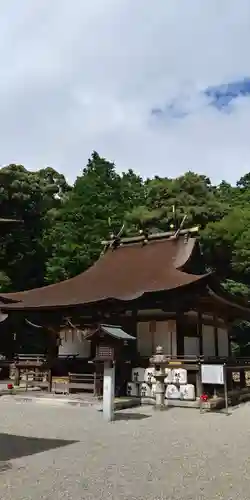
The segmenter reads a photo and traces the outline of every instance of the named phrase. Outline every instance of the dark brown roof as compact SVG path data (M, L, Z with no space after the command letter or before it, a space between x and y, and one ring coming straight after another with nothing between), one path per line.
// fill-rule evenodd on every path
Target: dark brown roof
M124 244L115 249L109 248L94 265L80 275L65 281L44 287L27 291L2 295L2 300L23 301L19 303L6 305L3 309L25 309L62 307L94 303L110 299L121 301L129 301L141 297L144 293L176 289L178 287L183 287L205 279L207 275L202 276L189 274L181 270L192 254L196 240L185 236L180 236L175 239L150 240L146 245L141 242L129 243Z

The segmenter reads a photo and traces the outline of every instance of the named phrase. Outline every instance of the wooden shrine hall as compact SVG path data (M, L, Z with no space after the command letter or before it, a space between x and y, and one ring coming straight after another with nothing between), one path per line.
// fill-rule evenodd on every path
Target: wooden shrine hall
M49 336L57 347L51 351L59 360L71 357L77 358L78 371L86 371L95 357L94 341L88 335L99 324L120 325L123 330L137 339L127 351L127 365L123 377L131 393L138 391L132 384L136 383L147 384L148 380L145 370L149 370L149 360L159 344L171 362L178 360L186 365L191 365L199 360L232 360L229 336L231 326L235 319L249 319L250 309L243 303L237 301L220 287L213 273L207 273L197 237L198 227L168 233L144 234L131 238L117 238L103 243L104 249L98 261L84 272L73 278L51 285L23 292L4 294L0 295L2 318L0 333L4 328L16 335L22 323L29 327L31 337L36 336L39 329ZM196 381L192 374L184 377L186 384L192 383L196 392ZM0 337L0 354L2 349Z

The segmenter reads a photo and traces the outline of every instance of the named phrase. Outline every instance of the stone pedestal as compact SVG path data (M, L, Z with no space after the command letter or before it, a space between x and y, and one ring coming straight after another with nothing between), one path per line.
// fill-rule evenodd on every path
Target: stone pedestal
M155 392L156 398L155 409L163 409L165 406L165 393L164 378L163 381L158 379L156 382L156 387Z
M115 368L113 364L114 363L106 362L104 364L104 368L103 391L103 416L105 420L109 422L114 420L114 408L115 386Z

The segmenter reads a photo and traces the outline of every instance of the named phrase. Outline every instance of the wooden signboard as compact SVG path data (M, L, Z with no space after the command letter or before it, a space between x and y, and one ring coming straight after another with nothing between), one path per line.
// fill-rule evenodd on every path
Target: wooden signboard
M114 347L109 346L107 345L101 344L96 347L96 360L103 361L114 361Z

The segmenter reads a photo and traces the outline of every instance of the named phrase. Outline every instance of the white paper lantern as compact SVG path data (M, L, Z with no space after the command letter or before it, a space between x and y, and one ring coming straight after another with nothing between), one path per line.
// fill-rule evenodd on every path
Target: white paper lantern
M145 381L144 380L145 369L143 368L137 367L139 368L133 368L132 371L132 381L135 382L141 383Z
M156 394L156 384L154 384L156 383L152 384L151 389L151 397L154 398L155 398Z
M153 367L150 367L146 369L144 375L144 382L151 384L156 382L156 380L154 376L155 370Z
M151 386L148 384L144 382L141 384L140 385L140 396L143 397L149 397L150 399L151 395Z
M127 396L132 397L137 397L138 395L138 389L137 384L136 384L133 382L128 382L127 385L126 392Z
M178 368L180 369L173 369L172 372L172 382L175 384L187 384L187 370L182 368Z
M165 368L165 376L166 374L164 381L165 384L169 384L172 383L172 369L168 368Z
M169 384L166 389L165 396L168 399L180 399L180 392L178 388L174 385L173 384Z
M195 400L195 388L193 384L185 384L187 385L182 385L180 388L180 398L184 400L188 400L192 401Z

